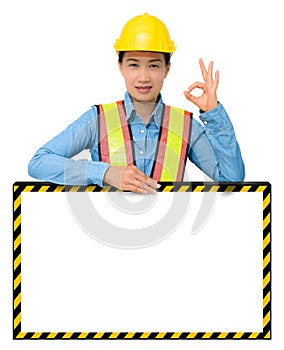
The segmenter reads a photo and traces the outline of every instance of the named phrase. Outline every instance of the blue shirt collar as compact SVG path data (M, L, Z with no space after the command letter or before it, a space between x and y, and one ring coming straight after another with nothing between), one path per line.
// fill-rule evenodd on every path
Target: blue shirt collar
M158 98L158 101L156 106L149 120L153 120L156 125L158 126L162 125L161 124L164 107L164 105L161 94L160 94ZM134 115L135 117L137 114L132 99L129 93L127 91L125 94L124 104L126 113L126 118L128 121L130 117Z

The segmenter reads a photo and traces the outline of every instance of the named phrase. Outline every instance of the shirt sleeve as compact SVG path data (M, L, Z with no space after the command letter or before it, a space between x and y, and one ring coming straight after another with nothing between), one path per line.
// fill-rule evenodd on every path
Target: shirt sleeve
M28 168L29 175L40 180L52 182L57 184L72 185L80 185L97 184L103 188L103 178L106 171L110 165L99 161L94 161L89 159L89 151L87 157L82 156L77 160L75 156L85 150L92 149L97 142L98 135L97 128L97 114L95 108L91 108L78 119L67 127L66 129L42 146L35 154L29 163Z
M227 113L221 103L218 103L218 106L212 110L204 113L201 112L200 118L201 122L200 122L192 118L192 125L191 136L188 154L189 159L199 168L211 178L215 181L224 181L232 182L243 181L245 174L244 164L241 153L232 124Z

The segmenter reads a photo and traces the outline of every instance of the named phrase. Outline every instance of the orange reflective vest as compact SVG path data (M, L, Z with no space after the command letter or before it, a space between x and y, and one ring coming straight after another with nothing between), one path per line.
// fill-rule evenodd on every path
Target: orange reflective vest
M186 163L190 134L192 113L176 108L165 105L164 109L157 148L152 170L151 177L158 181L182 181ZM97 106L99 115L98 117L99 129L99 156L101 161L118 166L124 166L135 165L135 159L132 135L130 126L127 121L123 101L114 102L114 103L99 105Z

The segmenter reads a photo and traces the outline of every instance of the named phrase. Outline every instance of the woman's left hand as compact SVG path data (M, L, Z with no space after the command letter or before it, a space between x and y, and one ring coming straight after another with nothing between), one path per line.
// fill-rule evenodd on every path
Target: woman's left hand
M218 106L217 93L217 89L219 81L219 71L215 71L215 78L213 81L213 62L211 61L208 67L208 72L206 69L203 60L199 58L199 63L204 81L205 82L196 82L188 87L188 90L184 92L185 97L190 101L196 105L202 111L206 112ZM203 93L199 96L195 96L191 93L195 88L203 90Z

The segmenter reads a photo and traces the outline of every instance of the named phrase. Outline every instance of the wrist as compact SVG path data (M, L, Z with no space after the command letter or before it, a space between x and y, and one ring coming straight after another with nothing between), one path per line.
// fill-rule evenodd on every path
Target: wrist
M121 177L123 172L125 168L125 166L109 166L109 167L105 173L103 180L106 183L119 189L120 189L121 185Z

